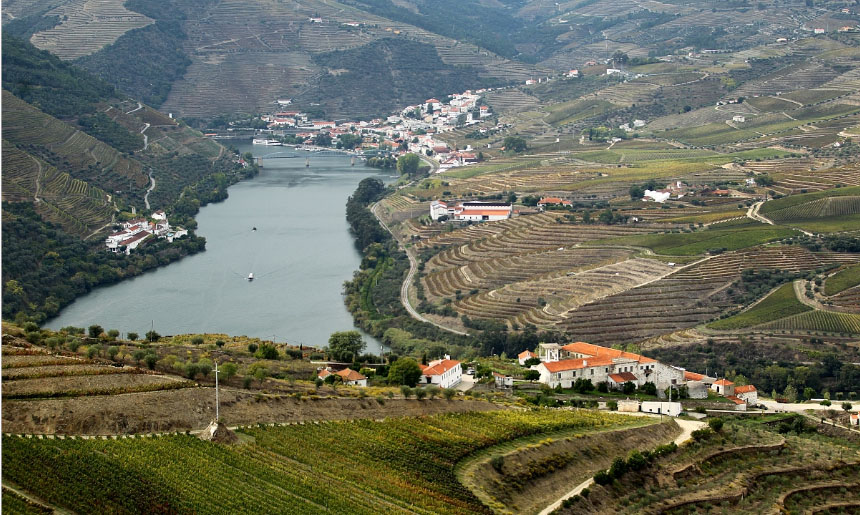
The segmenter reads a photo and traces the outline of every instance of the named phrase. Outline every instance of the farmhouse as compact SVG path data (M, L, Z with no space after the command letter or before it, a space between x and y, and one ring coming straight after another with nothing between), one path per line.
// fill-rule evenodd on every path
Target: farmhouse
M349 368L334 372L329 367L318 371L318 376L321 380L331 375L339 376L345 385L365 387L367 386L367 377Z
M513 212L512 204L508 203L476 202L462 202L455 206L453 206L443 201L433 201L430 206L430 214L432 219L438 221L442 216L446 216L453 220L464 221L494 221L506 219L511 217Z
M734 395L748 404L752 404L753 405L757 404L758 399L756 386L752 385L746 385L744 386L736 386L734 390Z
M115 253L122 252L127 254L144 243L149 236L166 239L171 242L178 238L187 234L187 230L177 227L172 229L164 212L160 210L153 213L151 217L154 221L139 219L123 222L121 230L111 234L105 239L105 245L108 250Z
M573 204L569 201L556 197L545 197L540 200L536 205L543 208L549 205L571 206Z
M641 405L641 411L646 413L663 414L671 416L679 416L682 410L682 406L680 402L643 401Z
M726 397L735 395L735 387L734 383L725 379L721 379L715 382L710 388L718 394Z
M577 342L561 346L554 344L540 344L539 349L539 356L543 363L535 367L541 374L540 381L552 387L560 385L564 388L570 388L577 379L588 379L594 384L605 382L610 386L619 387L625 383L630 382L638 387L648 382L654 383L658 390L683 383L684 379L683 370L663 364L651 358L632 353L581 342Z
M494 379L496 388L509 388L513 386L513 377L509 375L505 375L495 372L493 372Z
M850 424L856 426L860 426L860 412L858 412L858 413L850 415Z
M528 350L526 350L518 354L517 358L520 365L524 366L526 361L533 358L538 358L537 354L534 353Z
M420 365L422 369L422 377L420 382L424 384L433 384L443 388L449 388L455 386L460 383L462 376L462 370L461 363L455 360L451 360L447 354L444 359L431 361L428 365Z

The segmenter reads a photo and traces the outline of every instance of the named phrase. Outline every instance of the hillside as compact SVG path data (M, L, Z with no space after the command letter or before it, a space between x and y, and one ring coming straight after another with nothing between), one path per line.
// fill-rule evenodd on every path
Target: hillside
M227 185L250 171L235 167L231 155L213 141L117 91L114 87L83 70L4 33L3 42L3 251L3 317L28 316L42 321L91 288L137 274L204 248L204 241L193 234L169 249L165 242L149 245L137 255L129 256L105 253L101 238L120 222L159 209L167 210L173 224L193 229L195 209L189 209L190 203L203 204L226 197L224 180L216 186L211 177L219 172L228 174ZM190 186L183 205L178 204L180 192Z
M362 84L402 71L401 60L384 59L361 63L356 69L333 67L323 56L332 52L373 52L375 43L385 39L390 50L417 63L440 61L445 65L428 67L442 78L466 71L473 74L468 87L516 83L596 63L630 69L661 65L654 57L708 50L712 65L678 102L708 102L732 83L720 80L723 71L739 77L749 73L744 66L725 66L725 54L748 52L749 66L754 68L761 57L787 59L778 49L760 57L755 50L782 37L793 38L819 27L835 27L856 22L856 15L841 13L838 3L809 6L800 2L735 2L715 7L688 2L642 4L625 0L572 2L555 5L533 0L482 2L351 0L340 2L213 2L209 0L133 0L123 4L115 0L87 1L59 0L41 3L12 2L8 9L17 19L5 23L40 47L77 61L106 80L166 111L187 118L211 118L223 114L254 113L266 110L279 98L291 98L300 109L311 109L322 95L329 103L319 110L327 118L379 116L398 108L402 99L422 96L410 87L397 86L386 95L371 95ZM839 73L828 64L791 60L803 81L768 81L769 93L806 87L823 85ZM608 100L639 112L653 109L648 97L659 96L670 75L638 84L635 97L620 87ZM738 23L754 14L757 24ZM696 79L679 74L678 83ZM347 80L342 74L345 69L357 80ZM432 46L418 51L415 42ZM624 58L614 63L606 62L621 54ZM752 90L740 89L738 94L749 96ZM431 81L442 93L443 82Z

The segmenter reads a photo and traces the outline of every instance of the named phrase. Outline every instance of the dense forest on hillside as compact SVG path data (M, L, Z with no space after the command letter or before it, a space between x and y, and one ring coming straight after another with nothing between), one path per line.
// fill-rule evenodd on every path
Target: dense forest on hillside
M174 82L182 78L191 62L183 47L187 35L183 24L189 13L204 8L211 0L184 1L174 0L164 2L149 0L129 0L124 7L154 19L157 23L125 33L112 45L106 47L93 54L77 59L76 64L90 71L125 92L156 108L165 101Z
M328 111L349 112L353 115L366 115L420 102L435 96L439 97L488 84L479 74L477 69L469 66L452 66L444 64L433 45L413 41L385 38L355 49L325 53L314 57L316 63L331 70L341 70L336 74L328 74L320 78L317 86L299 97L304 103L319 103ZM348 90L353 97L347 98L342 94Z

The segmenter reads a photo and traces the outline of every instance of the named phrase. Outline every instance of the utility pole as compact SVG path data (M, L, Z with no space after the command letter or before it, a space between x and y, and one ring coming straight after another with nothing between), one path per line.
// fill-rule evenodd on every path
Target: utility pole
M215 384L216 404L216 423L218 423L220 419L220 414L219 409L220 405L219 400L219 389L218 374L219 372L217 359L215 362L215 378L216 386Z

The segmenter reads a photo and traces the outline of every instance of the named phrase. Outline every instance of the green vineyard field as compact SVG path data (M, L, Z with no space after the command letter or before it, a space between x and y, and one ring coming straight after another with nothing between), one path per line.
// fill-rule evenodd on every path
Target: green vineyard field
M454 465L465 456L481 448L525 436L569 430L608 428L630 422L629 418L596 412L538 409L527 411L504 411L390 419L383 421L365 420L243 429L238 433L244 443L234 446L215 444L186 435L123 439L75 439L49 440L4 436L2 450L4 478L35 492L50 503L79 512L124 513L162 512L181 513L317 513L325 511L344 513L489 513L488 509L455 478Z
M818 310L808 312L774 321L759 327L765 329L810 331L849 334L860 334L860 315L855 314L831 312Z

